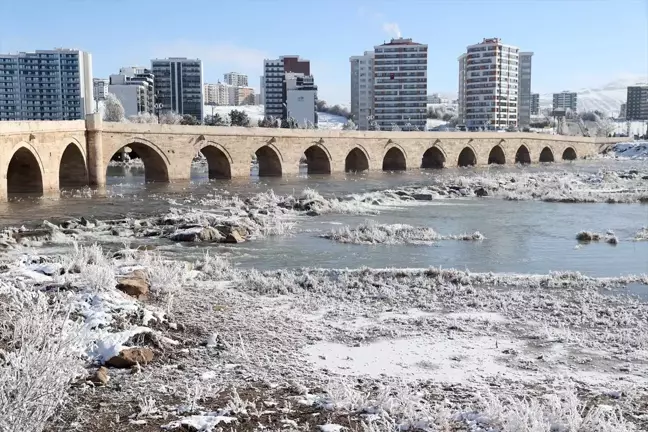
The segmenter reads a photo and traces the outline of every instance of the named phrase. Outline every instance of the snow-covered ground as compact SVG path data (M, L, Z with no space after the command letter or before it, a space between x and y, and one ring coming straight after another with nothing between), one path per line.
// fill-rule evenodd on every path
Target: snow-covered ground
M204 110L205 115L211 115L213 107L213 113L218 114L225 119L233 109L245 112L250 118L252 126L256 126L258 121L264 119L264 105L258 105L226 106L211 106L205 105ZM343 117L321 112L318 115L318 129L341 129L347 120Z

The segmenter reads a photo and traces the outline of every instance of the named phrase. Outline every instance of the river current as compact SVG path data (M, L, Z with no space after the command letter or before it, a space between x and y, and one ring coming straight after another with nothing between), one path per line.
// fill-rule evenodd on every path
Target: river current
M237 265L262 269L309 267L341 268L374 267L421 267L436 266L482 272L546 273L552 271L578 271L591 276L613 276L648 273L648 242L632 241L635 231L648 224L648 205L639 203L621 204L593 203L557 203L537 201L512 201L497 199L464 198L451 200L409 203L399 206L385 206L376 214L327 214L316 217L297 217L295 229L288 235L266 237L239 245L174 243L169 240L137 240L133 243L153 243L167 254L186 260L203 255L205 248L228 255ZM400 173L339 174L330 176L309 176L304 173L298 176L278 178L258 178L252 173L250 179L226 181L208 181L205 166L194 166L192 180L183 184L144 184L144 167L109 167L108 186L103 191L83 194L64 192L62 198L56 200L25 197L0 205L0 224L7 226L37 224L45 220L55 222L82 216L101 219L162 214L188 197L195 199L221 194L237 194L243 197L270 190L278 194L297 194L310 187L326 197L394 188L409 185L423 185L462 175L466 176L497 172L510 174L513 179L521 173L594 172L603 168L628 168L638 164L606 161L583 161L578 163L523 167L428 170L416 170ZM431 228L441 234L481 233L486 239L477 242L443 241L428 245L395 244L389 245L364 245L339 243L319 237L333 229L347 225L353 227L368 220L383 224L405 224ZM574 237L581 230L605 233L612 230L620 242L615 245L604 243L579 244Z

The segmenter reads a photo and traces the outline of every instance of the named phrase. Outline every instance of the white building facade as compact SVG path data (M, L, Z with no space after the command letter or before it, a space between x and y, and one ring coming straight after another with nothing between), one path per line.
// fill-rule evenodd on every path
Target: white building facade
M314 84L314 80L310 72L310 61L302 59L298 56L283 56L277 59L268 59L264 60L264 73L261 88L264 105L264 114L266 118L270 117L282 119L287 119L289 116L288 112L287 89L286 87L288 74L301 74L302 82L308 82L310 86L316 88ZM317 119L315 115L315 106L313 106L313 116Z
M317 86L315 86L313 77L299 73L285 73L286 102L287 108L287 117L295 120L298 124L300 128L317 125L316 103L317 101Z
M351 74L351 111L354 121L360 130L369 130L371 121L373 120L374 110L374 52L370 51L366 51L363 56L354 56L350 57Z
M427 45L414 42L410 39L399 38L374 47L374 118L375 122L381 130L390 130L396 128L402 130L425 130L427 118L427 69L428 49Z
M86 114L94 112L94 88L91 55L84 51L60 48L52 50L38 50L34 52L22 52L15 54L0 54L0 120L75 120L84 119Z
M155 98L154 77L151 71L143 67L136 66L136 67L122 67L119 74L110 75L108 88L108 92L114 94L124 107L125 115L127 117L133 116L144 113L155 114Z
M239 87L248 87L248 75L241 74L234 72L224 73L224 82L232 86Z
M503 44L499 38L488 38L477 44L468 46L466 54L459 59L460 69L460 84L459 111L468 130L499 130L518 127L518 120L519 47Z

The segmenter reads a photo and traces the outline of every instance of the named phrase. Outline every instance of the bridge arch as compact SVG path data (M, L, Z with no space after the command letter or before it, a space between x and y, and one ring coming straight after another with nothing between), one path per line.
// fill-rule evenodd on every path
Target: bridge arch
M133 138L123 145L113 151L109 156L107 165L113 157L125 147L129 147L143 162L145 171L145 182L169 182L169 159L159 147L153 143L143 138Z
M554 154L553 150L548 146L545 146L542 150L539 157L539 162L553 162L555 161Z
M306 160L308 174L331 174L331 158L330 154L326 148L318 143L316 143L307 148L304 153Z
M29 194L42 195L44 191L43 176L44 176L43 165L37 151L30 145L26 143L20 143L14 148L8 165L6 169L7 189L8 196L19 194Z
M566 148L563 152L562 156L562 160L576 160L577 158L577 154L574 148L570 146Z
M70 188L87 186L89 184L88 179L87 162L85 153L83 148L78 141L73 139L67 145L61 156L58 167L59 173L59 188Z
M207 160L208 168L208 179L231 179L231 171L232 159L228 151L221 145L217 143L209 141L200 141L199 152L203 154Z
M258 177L278 177L282 176L282 159L281 154L275 146L271 144L265 144L257 149L255 153L258 164Z
M432 147L430 147L422 154L421 168L426 169L431 168L435 169L439 169L444 168L447 158L445 153L440 145L440 140L437 140Z
M477 164L477 160L476 153L472 146L468 145L461 150L458 157L457 164L459 167L474 166Z
M348 153L345 159L345 172L359 172L364 171L369 169L369 159L365 150L361 146L356 146Z
M526 164L530 164L531 162L531 158L529 150L527 146L523 144L522 143L518 149L515 156L515 163Z
M392 144L385 153L383 157L382 167L383 171L401 171L407 169L407 161L406 153L400 145L396 144Z
M501 145L499 144L495 146L494 146L489 153L488 160L488 164L498 164L502 165L506 163L506 159L504 151Z

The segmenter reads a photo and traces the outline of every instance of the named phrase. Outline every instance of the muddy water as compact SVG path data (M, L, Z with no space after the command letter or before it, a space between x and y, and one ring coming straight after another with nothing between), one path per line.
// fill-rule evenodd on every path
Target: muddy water
M178 245L166 240L156 240L156 244L169 254L185 259L199 256L208 248L231 255L237 265L262 269L291 268L307 266L336 268L379 267L417 267L438 266L484 272L546 273L550 271L579 271L592 276L612 276L628 274L648 273L648 242L636 242L631 240L637 230L648 223L648 206L639 204L566 204L529 201L517 202L498 200L457 199L431 203L382 209L379 215L364 216L335 214L299 218L294 234L262 239L236 246L214 245ZM179 204L186 196L200 197L224 191L245 195L272 189L279 194L298 193L308 186L327 196L383 189L410 184L429 183L440 177L457 175L458 170L428 171L409 171L405 173L340 174L331 176L300 176L272 179L254 177L236 181L208 181L204 167L195 167L191 182L166 185L143 184L144 169L110 167L107 189L90 197L65 197L58 200L36 200L28 197L0 205L0 225L17 225L82 216L112 218L124 215L147 215L163 213L170 207L169 198ZM386 224L402 223L432 228L441 234L452 235L480 231L487 239L478 242L448 240L425 246L399 245L355 245L341 244L318 237L324 232L345 225L355 226L367 219ZM579 230L602 232L613 230L620 242L616 247L603 242L580 245L573 239ZM515 173L524 170L599 170L608 162L587 163L524 168L489 168ZM616 162L614 168L625 167Z

